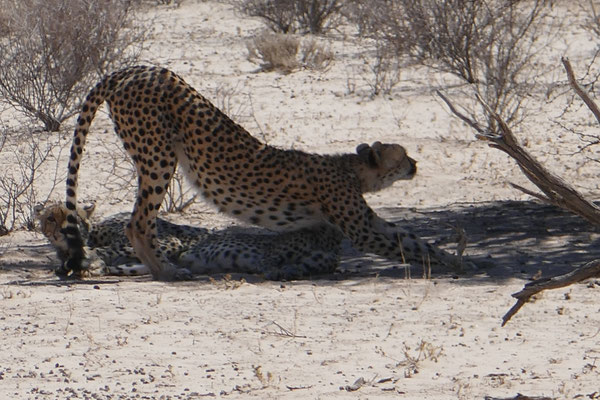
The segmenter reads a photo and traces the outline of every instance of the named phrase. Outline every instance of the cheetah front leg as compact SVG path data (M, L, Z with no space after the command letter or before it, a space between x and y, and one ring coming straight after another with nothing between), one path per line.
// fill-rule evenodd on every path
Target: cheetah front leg
M402 252L402 256L407 263L418 264L427 264L430 262L436 262L450 267L457 271L462 271L463 267L463 262L462 257L452 254L429 243L406 230L373 214L371 220L371 224L376 232L380 232L386 238L382 240L394 241Z
M462 270L462 259L435 246L396 225L381 218L369 207L362 197L357 193L354 198L350 197L348 202L356 209L360 209L360 212L354 212L351 217L344 214L345 210L340 208L331 216L332 222L342 227L345 234L352 242L355 248L366 253L376 254L391 260L395 260L416 265L426 265L430 262L442 264L457 270Z

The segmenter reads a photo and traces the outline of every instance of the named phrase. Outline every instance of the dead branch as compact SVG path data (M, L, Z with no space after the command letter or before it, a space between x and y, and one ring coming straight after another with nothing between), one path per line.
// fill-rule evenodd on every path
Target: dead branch
M471 118L461 113L453 104L448 98L444 96L442 92L436 89L436 94L446 103L449 108L451 112L472 128L478 132L477 138L480 135L484 136L481 139L488 136L487 132L478 122Z
M484 108L487 114L493 118L498 124L499 133L483 127L472 117L467 116L456 108L440 91L436 92L448 106L451 112L470 126L477 132L476 138L488 141L490 146L503 151L516 161L527 178L541 190L544 194L539 194L515 184L511 186L538 199L568 210L584 218L595 225L600 225L600 208L590 201L564 180L545 168L520 145L510 128L503 118L491 109L480 96L476 95L478 101ZM522 291L511 295L517 299L517 303L504 315L502 327L508 322L532 296L544 290L564 287L583 280L600 275L600 260L594 260L566 274L549 278L536 280L526 285ZM600 109L597 105L577 82L571 65L567 58L561 58L563 63L570 85L594 115L600 125Z
M499 134L482 127L478 122L462 113L444 96L438 90L438 94L454 114L477 131L477 139L488 141L490 146L505 152L516 161L526 177L542 191L544 195L539 194L535 197L577 214L595 225L600 225L600 209L564 180L547 169L542 165L530 154L522 148L509 126L503 119L489 107L481 97L477 96L478 100L488 113L498 124L500 130ZM528 190L526 193L531 194Z
M576 80L572 67L568 59L562 56L561 60L566 71L568 79L570 85L576 93L588 107L593 114L596 118L600 124L600 110L597 105L588 95L584 89L580 86Z
M518 300L515 305L503 316L502 327L508 322L532 296L544 290L565 287L575 283L580 282L593 277L600 277L600 260L594 260L568 273L550 278L539 279L526 284L522 290L511 295Z

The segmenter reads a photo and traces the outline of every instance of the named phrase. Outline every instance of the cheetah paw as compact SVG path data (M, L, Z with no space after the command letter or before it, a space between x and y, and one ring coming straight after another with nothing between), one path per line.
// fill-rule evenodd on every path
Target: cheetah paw
M59 278L64 279L70 277L71 274L72 276L73 270L70 269L64 264L54 270L55 276L56 274Z
M160 271L158 275L153 277L155 280L166 281L175 281L192 280L192 274L190 270L186 268L176 267L172 265L169 265L161 271Z
M192 273L189 269L185 268L177 268L173 276L173 280L190 280L194 277Z

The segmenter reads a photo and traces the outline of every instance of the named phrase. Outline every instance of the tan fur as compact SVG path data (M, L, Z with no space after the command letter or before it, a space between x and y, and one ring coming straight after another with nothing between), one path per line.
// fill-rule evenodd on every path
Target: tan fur
M74 135L67 182L67 225L64 231L68 243L69 259L65 267L78 273L84 256L83 243L77 229L76 207L77 173L87 134L96 111L103 102L107 102L117 132L135 163L139 180L138 195L126 233L137 256L152 272L153 278L167 280L187 277L162 254L157 245L156 217L177 163L203 196L221 211L247 222L278 231L288 231L328 224L335 226L361 251L378 254L389 259L422 263L427 257L453 266L460 262L456 257L432 246L400 228L379 218L363 199L363 193L381 189L400 179L412 179L416 171L416 164L401 145L376 143L357 147L357 154L321 155L292 150L283 150L262 143L216 108L181 78L169 70L151 67L132 67L115 73L102 80L90 93L83 104Z
M280 234L227 232L210 232L206 229L174 224L158 218L158 246L173 264L182 269L188 268L193 274L207 274L231 272L259 274L268 279L300 279L334 272L339 264L341 233L332 227L324 226ZM125 234L125 227L129 217L123 213L115 215L98 222L90 221L94 206L78 210L79 224L85 240L86 257L83 262L85 276L124 275L143 275L151 273L137 258ZM63 204L51 204L46 207L37 206L35 210L42 232L51 241L61 262L67 261L67 239L60 229L66 222L67 209Z

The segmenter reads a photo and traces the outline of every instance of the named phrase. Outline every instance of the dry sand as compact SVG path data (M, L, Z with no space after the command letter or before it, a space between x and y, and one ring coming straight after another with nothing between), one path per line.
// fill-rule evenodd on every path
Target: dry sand
M142 278L110 278L80 282L60 282L52 272L58 261L40 233L21 231L0 238L0 398L31 399L89 398L94 399L298 398L503 399L523 395L554 398L600 399L598 361L600 357L600 282L590 281L540 295L501 329L501 317L514 303L510 296L539 271L544 276L565 272L600 255L597 230L577 217L538 203L511 188L506 181L528 185L513 162L501 153L475 140L471 131L451 117L431 91L445 84L437 75L420 68L407 69L392 95L368 99L368 73L359 53L363 43L340 33L323 39L335 49L335 63L325 72L299 71L288 75L256 72L257 66L247 61L245 42L262 28L260 22L237 15L228 4L187 0L179 7L157 7L147 12L155 18L155 34L144 60L173 69L258 136L274 145L324 153L353 151L357 144L376 140L402 143L419 163L419 175L412 181L400 183L367 199L380 215L408 226L430 241L443 242L453 238L453 227L463 227L470 241L466 251L483 269L460 277L434 270L432 279L423 279L422 267L407 270L377 258L361 255L346 247L340 274L299 282L265 282L253 276L203 277L191 282L164 283ZM553 103L536 110L520 134L536 157L592 198L598 198L597 167L569 154L581 143L550 122L560 114L561 104ZM103 185L110 161L122 157L106 116L101 114L93 127L82 172L80 201L97 201L100 216L130 209L133 187L120 181ZM207 226L225 226L234 223L200 202L175 220ZM591 57L584 45L569 47L572 62ZM556 66L563 50L558 50L548 64ZM62 199L62 185L51 197ZM43 193L47 181L35 182Z

